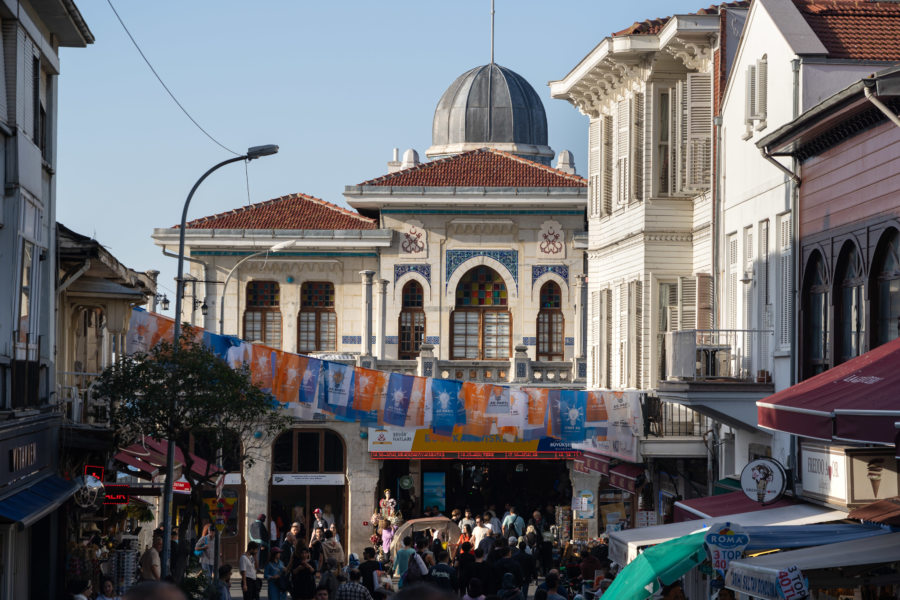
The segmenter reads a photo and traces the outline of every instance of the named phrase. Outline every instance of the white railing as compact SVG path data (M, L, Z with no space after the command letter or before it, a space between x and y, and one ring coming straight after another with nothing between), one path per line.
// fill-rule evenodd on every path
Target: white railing
M771 383L773 367L774 332L770 330L686 330L661 334L660 345L660 366L664 369L661 375L664 380L707 381L715 380L725 382L729 381Z

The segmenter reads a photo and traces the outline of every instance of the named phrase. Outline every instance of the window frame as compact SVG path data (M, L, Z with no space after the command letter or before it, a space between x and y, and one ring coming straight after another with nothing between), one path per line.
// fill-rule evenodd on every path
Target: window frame
M556 281L546 281L539 290L539 309L536 321L536 356L538 361L564 361L565 349L565 320L562 309L562 289ZM544 290L549 286L555 287L559 302L559 307L544 307ZM542 337L542 318L548 319L547 325L550 330ZM555 336L553 332L554 322L557 318L559 322L559 333ZM558 344L558 351L553 352L554 342Z
M860 249L852 242L847 242L841 250L837 264L837 270L832 298L835 305L835 324L840 323L840 330L835 332L834 365L840 364L865 352L866 319L865 296L865 267ZM853 322L853 309L848 307L846 295L854 296L849 305L855 304L857 310L855 328ZM856 276L848 279L851 269L856 269ZM847 348L855 346L855 353ZM855 259L855 264L850 263Z
M459 281L454 292L454 308L450 316L450 354L451 360L508 360L512 357L513 317L509 304L509 294L502 276L494 269L485 265L477 265L468 270ZM480 269L485 269L491 272L499 281L506 292L506 304L474 305L460 305L457 298L460 287L466 283L469 276ZM502 313L506 313L508 342L505 357L498 356L486 358L485 331L485 315L491 313ZM478 313L478 351L476 357L460 356L456 355L456 336L455 331L456 319L464 313Z
M283 326L283 317L281 313L280 300L280 285L277 281L271 280L253 280L246 283L245 290L245 308L243 316L243 330L244 338L250 341L254 341L273 348L280 349L282 346L284 337ZM278 298L272 306L259 306L255 305L251 306L249 302L250 286L258 283L274 283L277 290ZM255 339L251 339L247 329L248 316L258 315L260 316L259 328L261 336ZM276 318L276 314L278 323L279 337L277 344L268 338L268 320Z
M398 319L398 360L415 360L421 352L421 346L424 342L427 322L424 309L424 288L417 280L409 280L403 287L401 291L401 309ZM417 287L422 300L421 305L407 304L407 289ZM406 317L410 320L410 324L403 324ZM403 331L408 327L411 331ZM417 332L420 327L422 332Z
M336 292L334 283L327 281L310 280L302 283L300 287L300 307L297 318L297 353L318 352L336 352L338 345L338 325L335 306ZM313 284L324 284L330 286L332 300L330 305L322 306L312 306L304 304L304 287ZM302 322L304 314L312 314L315 325L314 349L305 348L301 345L304 341L302 337ZM334 340L324 340L323 321L326 315L333 320ZM326 342L331 342L330 348Z
M822 253L817 250L812 253L808 259L804 270L803 301L803 317L802 321L803 329L803 359L802 363L804 379L823 372L829 369L831 365L831 333L830 329L831 285L828 276L826 261ZM813 330L812 325L812 301L814 295L821 298L822 305L821 322L821 328L818 332L821 336L822 357L812 357ZM813 283L814 269L819 269L822 281Z
M326 473L330 474L345 473L348 467L347 454L347 445L341 435L332 429L322 428L292 428L281 433L271 442L272 456L271 464L273 473ZM319 465L317 471L299 471L299 434L318 433L318 461ZM342 470L325 470L326 461L325 444L325 438L329 434L338 440L342 449ZM275 445L285 435L291 435L291 471L276 470Z
M888 228L881 236L873 259L870 278L872 291L870 295L871 302L870 309L870 349L896 339L900 334L900 310L894 322L894 326L890 329L890 321L884 322L884 304L882 300L882 295L885 284L889 286L892 282L900 280L900 231L894 228ZM890 273L885 272L885 265L891 252L895 253L894 261L897 266L896 270ZM886 340L882 330L886 325L894 334L888 334ZM896 252L892 249L892 245L898 248ZM896 292L900 296L900 291Z

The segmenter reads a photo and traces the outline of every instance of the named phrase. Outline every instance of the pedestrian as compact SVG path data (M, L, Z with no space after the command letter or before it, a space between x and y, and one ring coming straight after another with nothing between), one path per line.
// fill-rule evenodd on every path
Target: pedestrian
M372 547L366 547L363 551L363 562L359 565L358 569L361 575L362 585L373 595L376 586L373 574L377 571L382 570L382 565L376 559L376 550Z
M331 504L326 503L324 506L324 510L321 514L321 518L327 523L326 529L329 529L336 524L335 517L333 513Z
M339 543L341 542L340 536L337 530L337 526L335 523L331 523L330 527L329 525L329 530L332 531L335 540Z
M414 585L422 582L428 571L428 566L423 557L418 545L427 545L427 541L421 540L417 546L417 550L410 555L407 568L403 578L401 580L401 587L405 587L409 585Z
M310 561L314 568L318 569L322 563L321 564L323 550L322 543L324 540L324 529L320 528L315 528L309 545L310 557Z
M316 592L316 588L315 569L311 563L309 549L300 546L296 550L287 568L290 573L291 581L291 596L293 600L311 600Z
M129 589L124 596L122 600L186 600L184 593L172 583L156 581L143 582Z
M204 525L201 537L197 541L194 548L194 553L198 556L201 567L210 579L213 579L215 542L214 528L212 524L208 523Z
M259 550L258 556L259 562L263 564L267 563L268 553L267 555L268 533L268 529L265 524L266 518L266 514L259 514L256 520L249 526L249 538L258 544Z
M507 574L511 574L513 578L514 587L519 590L522 586L524 581L524 574L518 561L514 560L511 556L511 549L508 545L498 549L499 558L494 565L495 579L502 582Z
M139 562L141 576L144 581L159 581L161 578L161 564L160 553L163 547L163 540L162 536L154 535L151 546L142 555Z
M458 552L463 543L472 542L472 528L467 525L461 526L461 532L456 544Z
M381 523L381 528L382 550L384 559L389 561L390 555L390 548L397 528L396 528L394 524L384 519Z
M431 584L438 588L448 592L455 593L458 589L459 585L456 571L449 563L450 558L449 554L446 550L442 550L438 555L438 561L429 571L427 579Z
M502 583L497 595L503 600L526 600L520 588L515 584L515 577L512 573L506 572L502 578Z
M115 593L113 580L108 577L103 577L100 582L100 592L95 600L120 600L119 597Z
M338 590L334 600L373 600L369 590L360 583L362 575L358 569L352 569L349 574L349 580L341 585Z
M479 547L481 542L485 537L490 535L491 531L490 527L485 525L485 516L478 515L475 519L475 526L472 530L472 541L475 548Z
M226 563L219 566L218 573L218 580L214 587L210 587L210 600L233 600L230 591L233 568L231 565Z
M412 547L412 538L409 536L405 536L402 541L402 546L395 554L393 568L393 574L400 578L400 586L402 588L404 576L407 570L411 556L416 552Z
M86 579L78 579L71 582L68 587L71 600L88 600L93 593L92 582Z
M345 563L345 558L344 551L340 543L334 539L334 533L330 530L324 530L324 540L321 545L322 549L322 559L320 563L323 571L327 563L328 559L334 559L340 569Z
M459 591L462 595L468 588L468 583L472 576L472 566L475 562L475 558L472 550L472 546L470 542L465 542L460 545L458 554L454 565L457 571L459 582Z
M512 557L519 565L523 572L522 592L527 599L529 590L531 584L537 577L536 561L533 555L528 552L527 544L524 538L520 538L518 545L518 551Z
M328 598L333 600L335 596L342 579L340 575L340 570L337 563L334 558L326 559L326 567L321 574L319 582L319 588L326 587L329 593Z
M545 580L547 596L546 595L547 600L568 600L557 592L560 584L560 577L558 572L551 571L547 576Z
M243 600L259 600L259 591L260 587L257 581L257 560L259 549L259 544L253 541L249 541L247 547L246 552L242 554L239 560L239 570L241 577L241 587L243 595Z
M517 510L515 506L510 506L508 514L503 518L502 527L503 535L507 537L514 537L517 538L525 533L525 523L521 516L517 515Z
M488 564L484 561L484 551L479 548L474 550L475 562L471 565L470 576L470 581L474 578L479 579L482 585L482 590L487 594L492 586L493 574L492 570Z
M313 530L318 529L322 529L323 531L329 528L330 524L324 517L321 509L317 507L314 511L314 520L312 526Z
M472 578L469 582L465 593L462 598L462 600L485 600L486 597L483 592L483 588L481 580L477 578Z
M466 508L464 512L464 517L459 521L459 525L460 529L468 525L473 531L476 524L475 520L472 516L472 512L470 508Z
M264 577L268 584L268 600L285 600L287 597L287 592L289 584L285 566L281 559L281 550L277 546L273 546L270 552L269 560L264 569Z
M435 557L433 552L429 548L429 541L426 537L419 540L416 544L417 553L421 556L426 566L429 568L435 564Z
M685 600L685 595L683 591L682 583L680 580L672 583L666 586L662 589L662 600Z
M502 534L502 526L501 521L497 518L495 510L489 510L486 516L486 521L491 528L493 535L498 535Z
M335 600L330 594L328 587L319 585L316 589L315 592L314 600Z

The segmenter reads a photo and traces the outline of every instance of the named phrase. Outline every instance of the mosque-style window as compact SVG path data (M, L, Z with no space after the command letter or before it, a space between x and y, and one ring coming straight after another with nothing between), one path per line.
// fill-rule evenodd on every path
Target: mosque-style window
M278 283L273 281L252 281L247 284L246 291L246 309L244 313L244 340L256 342L275 348L280 348L282 341L282 316L280 310L280 288Z
M425 334L425 321L423 288L418 281L410 281L402 288L402 306L399 321L399 360L412 360L418 357Z
M302 283L301 290L301 306L298 318L298 353L319 352L332 352L337 350L337 332L334 285L330 282L320 282L311 281Z
M505 283L497 272L485 265L474 268L464 275L457 286L455 308L451 316L451 358L458 360L471 359L492 360L509 358L511 350L511 316L508 310L508 294Z
M888 342L900 336L900 233L895 229L890 229L883 237L877 248L873 268L873 282L874 292L872 296L874 317L873 339L872 348Z
M860 254L856 246L852 242L845 245L838 262L837 271L838 288L835 292L838 302L836 320L837 338L836 359L835 364L839 364L861 354L865 333L864 268Z
M542 361L562 360L564 353L564 321L561 306L561 290L557 283L551 281L544 283L540 290L540 306L537 321L537 360Z

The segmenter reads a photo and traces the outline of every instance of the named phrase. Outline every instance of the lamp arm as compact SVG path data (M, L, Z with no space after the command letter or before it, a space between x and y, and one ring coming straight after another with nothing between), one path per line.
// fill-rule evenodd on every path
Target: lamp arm
M224 336L224 300L229 280L240 265L251 259L268 253L268 248L267 250L254 253L247 256L240 260L231 268L227 274L223 284L222 293L219 304L220 311L219 320L219 334Z

